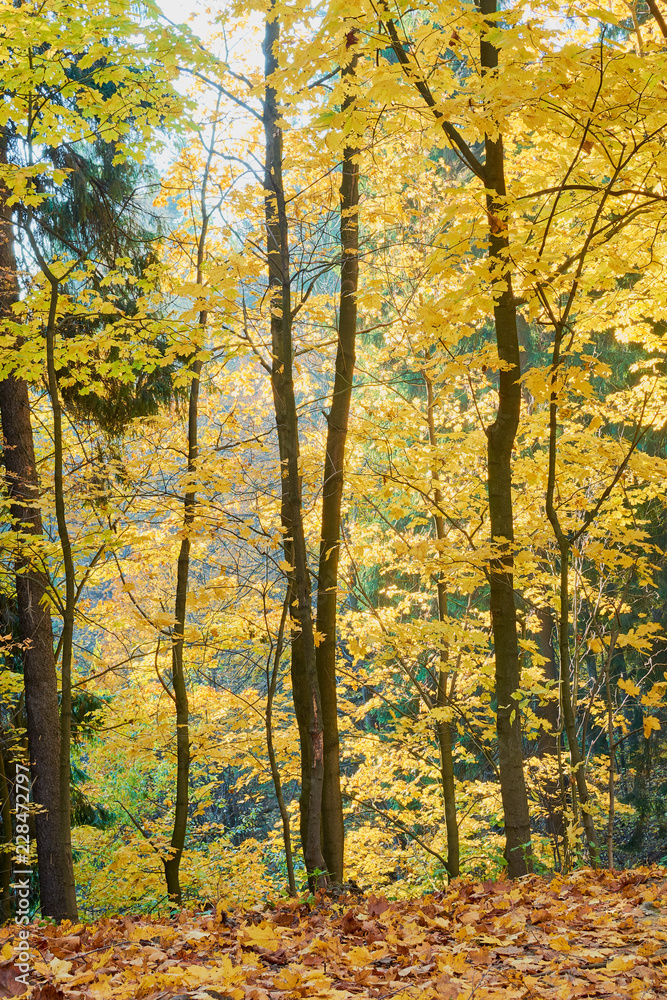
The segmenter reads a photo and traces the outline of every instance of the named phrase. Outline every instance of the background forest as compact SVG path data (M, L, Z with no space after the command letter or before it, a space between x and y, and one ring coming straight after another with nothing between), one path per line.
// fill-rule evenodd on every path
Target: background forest
M252 903L259 897L341 883L407 896L441 886L448 878L633 865L667 856L666 502L667 9L657 0L611 0L604 11L586 3L349 0L310 5L261 0L215 6L204 40L148 4L118 0L1 2L2 100L0 108L0 403L5 458L0 542L2 638L0 769L3 916L10 917L16 762L31 760L35 854L35 906L56 917L207 903Z

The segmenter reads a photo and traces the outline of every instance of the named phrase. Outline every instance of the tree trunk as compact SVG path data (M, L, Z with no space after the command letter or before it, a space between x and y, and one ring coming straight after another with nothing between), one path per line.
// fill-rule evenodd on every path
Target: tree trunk
M551 386L549 418L549 437L548 476L546 498L546 512L560 550L560 605L559 628L560 701L564 726L567 736L571 770L575 782L576 796L581 807L583 826L592 866L596 868L598 854L597 837L588 804L589 799L585 771L585 763L580 751L576 728L576 720L571 698L569 636L569 566L571 539L561 526L554 504L556 474L558 397L556 387L556 376L561 363L560 351L563 334L563 327L555 328L555 335L550 377Z
M176 713L177 774L176 783L176 802L169 857L163 861L169 901L179 907L183 904L180 883L180 864L184 848L188 817L190 748L189 737L189 703L183 663L185 619L186 618L190 548L190 538L186 533L181 542L177 566L177 579L175 605L175 620L172 637L172 677L173 697ZM195 492L187 491L185 498L184 532L188 532L194 517ZM192 420L193 400L196 395L195 385L198 381L197 375L193 380L190 391L190 421ZM192 437L189 446L189 471L192 459ZM196 458L196 442L194 448ZM196 415L196 401L194 407Z
M193 376L190 387L188 417L188 485L184 496L183 536L178 557L174 620L172 639L172 684L176 718L177 773L176 784L176 802L169 857L163 861L169 901L180 907L182 903L182 893L180 883L180 865L185 843L188 816L190 751L189 732L189 703L184 667L184 645L190 558L190 531L194 520L196 507L196 493L193 484L198 454L198 403L201 368L201 360L195 359L192 366ZM206 326L207 312L202 311L199 318L201 330ZM198 270L198 284L201 284L201 261Z
M51 618L46 598L48 580L40 563L39 544L42 534L42 526L27 382L12 375L0 382L0 415L2 426L5 469L12 516L23 537L18 546L15 567L20 640L25 643L23 655L26 717L33 800L44 807L35 817L41 913L57 920L76 919L67 890L68 872L71 868L71 854L67 857L62 835L60 780L60 734L57 683ZM18 300L19 292L13 243L11 210L6 206L6 192L0 191L0 314L3 318L12 317L11 305ZM0 144L0 162L6 163L6 148L4 138Z
M647 0L647 5L651 13L655 19L664 38L667 38L667 22L664 17L656 0Z
M273 738L272 717L273 706L283 647L285 626L287 618L289 595L289 588L283 608L275 649L272 653L273 662L271 666L271 655L267 663L266 671L267 687L267 697L265 721L265 727L270 768L282 824L288 882L289 895L296 898L297 894L293 863L293 857L289 815L283 795L281 778L275 751Z
M529 808L524 776L519 703L516 694L520 686L520 672L515 599L513 585L513 556L514 530L511 479L512 451L519 421L521 401L520 378L521 374L516 311L512 288L510 246L507 215L504 204L506 195L503 142L500 133L494 138L487 134L485 138L485 161L486 200L489 223L488 253L494 297L494 313L496 340L499 358L505 364L499 373L499 400L495 421L487 428L488 450L487 469L491 535L496 555L490 562L490 603L495 652L498 742L502 800L504 810L508 874L511 879L529 871L531 857ZM498 49L482 35L480 45L482 72L490 75L498 72ZM496 14L496 0L481 0L482 15Z
M317 602L317 630L323 637L316 651L317 671L322 703L322 720L324 740L324 770L322 800L322 849L328 875L333 882L341 883L343 876L344 854L344 829L340 777L340 762L336 683L336 654L338 574L345 450L354 374L357 313L359 222L358 218L359 190L358 149L346 146L344 150L340 193L341 276L338 335L334 385L329 414L324 465L322 510ZM354 77L357 55L342 70L343 79ZM349 92L343 103L343 111L354 104L354 95Z
M75 605L76 601L75 573L72 550L66 518L63 481L63 457L62 414L54 355L56 313L59 287L57 279L52 278L50 305L46 333L47 377L53 417L54 467L54 495L57 525L65 575L65 600L61 641L60 769L61 832L65 854L65 891L70 919L77 920L77 907L71 848L71 808L70 803L71 765L70 761L71 749L72 692L71 683Z
M591 865L595 868L598 862L598 845L596 832L590 810L584 759L580 751L576 728L576 720L572 704L569 671L569 600L568 587L570 544L567 537L563 536L559 539L560 547L561 577L560 597L561 601L561 609L559 625L560 639L560 684L564 726L567 735L571 769L576 783L577 797L581 810L581 814Z
M491 535L497 555L490 563L490 602L495 652L497 716L501 794L504 808L508 875L512 878L525 874L531 866L530 821L523 765L519 705L516 695L520 681L516 610L513 586L513 516L511 486L511 455L520 415L520 381L521 372L516 308L512 291L510 246L505 205L506 192L502 135L485 135L485 164L481 163L458 131L445 117L432 94L422 69L416 66L401 42L394 22L388 19L383 22L397 60L425 102L459 157L485 186L489 231L488 254L494 299L495 335L499 358L509 366L499 372L499 403L495 421L488 429L487 471ZM482 34L480 41L480 59L483 76L497 73L499 49ZM497 26L491 16L496 13L497 0L479 0L478 8L488 20L489 29L496 32ZM387 4L382 2L382 9L388 17Z
M314 628L302 506L302 486L299 468L299 435L293 375L293 359L289 238L282 173L282 132L278 123L280 116L273 76L278 69L278 51L280 23L272 6L266 21L264 44L265 72L264 122L266 149L265 172L265 207L272 349L271 378L279 446L281 479L281 513L284 536L284 547L290 591L290 610L297 641L293 642L292 675L295 709L300 732L302 785L301 808L301 833L305 863L311 884L326 884L326 879L312 874L326 870L321 845L321 820L324 756L321 699L317 673Z
M535 710L536 716L547 724L548 729L541 729L537 742L537 754L542 760L545 756L551 758L549 768L544 771L543 797L547 818L547 829L553 841L555 853L559 856L560 844L564 845L566 836L563 809L563 797L560 778L556 771L552 772L550 768L555 767L559 756L560 724L559 699L551 698L544 705L538 704ZM555 684L555 692L558 692L558 668L554 651L553 636L555 625L554 619L550 610L539 608L537 612L539 627L536 637L540 653L545 659L544 670L546 680Z
M194 485L198 454L199 397L202 362L196 355L202 348L208 319L208 310L201 309L198 318L198 335L195 345L195 355L191 368L192 380L190 385L188 415L188 447L187 484L184 498L183 519L183 536L178 557L174 620L172 639L172 677L173 697L176 713L177 774L176 789L176 802L169 857L164 861L167 890L170 901L179 907L183 904L180 882L180 865L185 844L189 803L190 744L189 737L189 702L184 667L184 652L190 558L190 532L196 515L196 491ZM203 286L206 243L210 216L207 206L207 190L215 144L216 131L214 123L200 191L201 228L197 243L196 282L199 287Z
M614 828L615 806L615 783L614 779L615 769L614 709L611 688L611 654L606 660L605 679L608 739L609 747L609 764L608 787L609 801L607 825L607 839L608 869L614 872Z
M452 730L451 720L438 719L436 725L441 761L441 776L447 837L447 869L449 878L458 878L460 868L459 843L453 763ZM450 708L451 699L447 691L449 675L449 651L448 644L443 644L440 657L436 698L436 709ZM427 392L427 417L430 446L435 449L437 442L435 430L433 387L430 378L424 373ZM440 623L446 621L448 614L447 590L443 579L437 579L438 614ZM443 497L438 485L439 477L437 468L433 467L431 471L431 478L435 484L434 497L437 510L441 508ZM437 511L433 518L438 540L444 540L446 536L443 517Z

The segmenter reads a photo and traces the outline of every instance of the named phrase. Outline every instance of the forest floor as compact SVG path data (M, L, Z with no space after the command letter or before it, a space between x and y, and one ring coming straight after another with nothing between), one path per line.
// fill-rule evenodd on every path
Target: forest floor
M393 902L381 897L281 901L274 906L230 913L183 913L172 919L121 916L75 926L40 923L31 926L31 1000L293 1000L310 997L327 1000L361 997L397 1000L462 1000L599 997L644 1000L667 997L667 870L653 867L615 873L586 870L548 880L531 875L517 882L455 882L446 890L423 898ZM15 926L1 928L0 997L25 995L14 960L17 935Z

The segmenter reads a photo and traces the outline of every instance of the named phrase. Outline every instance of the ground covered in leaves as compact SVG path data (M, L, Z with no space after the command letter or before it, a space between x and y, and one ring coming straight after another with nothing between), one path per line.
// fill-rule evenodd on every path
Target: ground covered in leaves
M31 985L28 995L34 1000L291 1000L301 997L338 1000L352 997L461 1000L600 997L645 1000L667 996L667 871L657 867L617 873L583 871L549 880L531 876L517 882L453 883L448 889L425 898L395 902L373 895L360 899L285 901L274 906L233 913L182 913L175 919L116 917L89 924L55 926L43 923L31 926ZM24 991L15 962L16 927L1 928L0 996L20 996Z

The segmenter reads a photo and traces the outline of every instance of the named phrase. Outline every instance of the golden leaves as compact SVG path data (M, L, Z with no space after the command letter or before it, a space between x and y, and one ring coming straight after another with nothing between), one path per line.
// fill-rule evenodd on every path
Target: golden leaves
M645 738L649 738L652 731L659 731L661 727L659 720L652 716L644 716L643 721L643 730Z
M59 1000L97 1000L108 997L123 1000L152 996L167 998L187 991L193 999L210 1000L221 995L238 1000L293 1000L297 997L348 1000L360 995L432 999L465 997L482 989L488 997L532 996L547 999L577 995L641 996L648 989L661 996L666 983L663 965L665 881L662 868L614 873L585 870L549 881L531 876L521 882L458 882L425 898L390 902L382 897L343 897L338 905L319 896L313 901L297 899L246 912L210 914L185 912L169 920L154 917L106 919L75 928L35 925L30 942L43 995L59 989ZM10 926L1 929L3 971L11 970L15 930Z
M617 682L618 687L634 697L638 696L641 692L641 690L632 680L619 678Z

